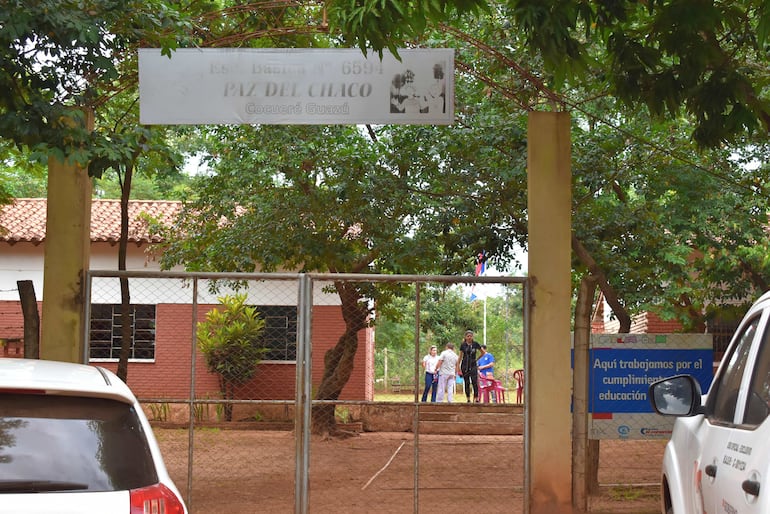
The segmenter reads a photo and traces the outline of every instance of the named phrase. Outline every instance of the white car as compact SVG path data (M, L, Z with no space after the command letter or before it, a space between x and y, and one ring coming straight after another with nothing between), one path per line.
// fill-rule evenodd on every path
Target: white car
M736 331L707 394L702 395L700 385L692 376L681 375L663 380L650 385L650 398L654 408L659 414L679 416L665 450L662 468L662 511L667 514L716 513L739 514L770 514L770 293L765 293L749 310Z
M0 358L0 514L89 514L187 514L187 509L179 492L167 473L159 448L147 419L132 392L116 375L102 368L77 364L40 360Z

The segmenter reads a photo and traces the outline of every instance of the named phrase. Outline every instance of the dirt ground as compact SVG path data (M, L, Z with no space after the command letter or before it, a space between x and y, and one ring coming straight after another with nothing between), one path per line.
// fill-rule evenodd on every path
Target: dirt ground
M523 511L523 440L521 436L476 436L420 435L416 446L413 433L375 432L338 440L310 439L309 513L324 513L447 514L473 512L517 514ZM281 431L198 429L193 439L192 486L188 490L188 434L187 430L155 429L169 471L188 502L191 514L216 513L240 514L267 513L294 513L296 446L294 432ZM660 441L603 441L601 450L599 479L603 494L590 498L589 513L656 513L658 489L654 485L657 481L664 443Z

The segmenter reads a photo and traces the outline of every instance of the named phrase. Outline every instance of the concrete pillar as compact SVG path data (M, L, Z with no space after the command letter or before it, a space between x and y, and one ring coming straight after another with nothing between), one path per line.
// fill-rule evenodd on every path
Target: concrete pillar
M527 370L528 389L527 462L529 475L527 482L527 506L530 514L568 513L572 511L571 500L571 389L570 333L571 265L571 171L570 116L565 112L530 112L528 119L528 221L529 227L528 270L532 286L532 299Z
M60 160L52 156L48 163L48 186L46 232L44 252L44 272L40 358L68 362L84 362L84 281L86 272L89 268L90 242L91 184L86 169L74 163ZM84 112L84 117L74 117L67 122L83 124L88 130L93 130L93 114L90 110Z

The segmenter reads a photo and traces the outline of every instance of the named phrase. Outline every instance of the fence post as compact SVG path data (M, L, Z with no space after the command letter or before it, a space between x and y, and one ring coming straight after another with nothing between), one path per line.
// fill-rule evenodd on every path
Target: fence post
M39 339L40 321L33 281L29 280L18 280L17 284L23 317L23 337L24 357L30 359L39 359ZM87 356L83 362L88 362Z
M596 279L590 276L582 278L579 288L575 313L573 388L573 446L572 450L573 458L573 507L585 511L587 507L588 475L588 420L588 373L589 365L588 351L591 328L591 317L593 301L596 285Z
M530 111L528 115L528 139L527 152L529 251L528 256L529 276L532 289L530 296L534 302L530 309L530 343L527 374L528 440L528 470L530 478L526 495L529 501L526 514L546 514L571 510L571 455L562 449L571 446L571 387L570 370L571 270L570 266L571 198L570 116L568 112Z
M305 274L299 275L297 335L296 375L295 418L295 514L307 514L309 506L309 475L310 417L312 407L311 388L312 377L311 373L312 353L311 341L312 301L312 280Z

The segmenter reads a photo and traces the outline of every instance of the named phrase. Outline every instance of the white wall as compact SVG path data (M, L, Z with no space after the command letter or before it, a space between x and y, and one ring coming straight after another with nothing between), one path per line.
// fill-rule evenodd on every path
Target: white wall
M34 245L30 243L0 246L0 300L19 301L17 280L32 280L38 302L43 299L43 260L44 245ZM136 304L147 303L192 303L192 285L182 280L146 279L133 279L131 283L131 301ZM298 298L298 280L256 282L249 292L249 302L258 305L295 305ZM93 243L90 264L91 270L117 270L117 258L118 246L107 243ZM118 278L95 278L92 284L92 303L120 303L120 288ZM145 249L132 243L127 248L126 270L131 271L160 271L159 263L145 253ZM326 293L322 290L325 284L316 283L314 289L314 305L339 305L339 295ZM198 303L217 303L217 297L232 291L209 292L205 282L200 282ZM183 267L176 267L173 271L183 271Z

